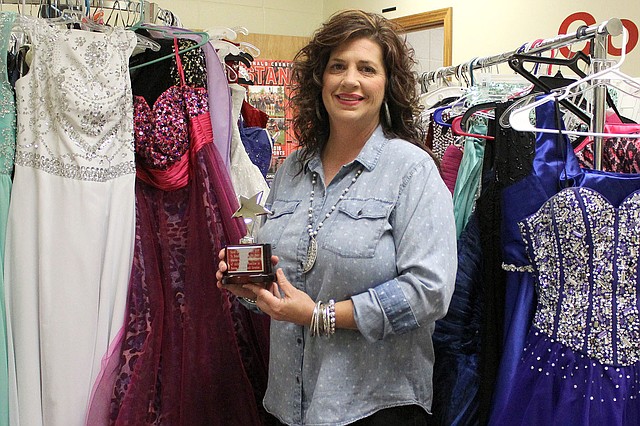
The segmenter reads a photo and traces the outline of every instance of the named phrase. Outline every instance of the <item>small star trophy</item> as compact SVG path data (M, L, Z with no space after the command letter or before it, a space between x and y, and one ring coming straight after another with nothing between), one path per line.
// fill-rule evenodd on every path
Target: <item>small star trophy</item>
M266 286L275 280L271 258L271 244L255 244L253 234L256 216L271 213L259 204L263 193L259 192L250 199L240 195L240 208L233 214L233 218L242 217L247 227L247 234L240 240L238 245L227 245L225 252L225 260L227 264L227 269L222 280L223 284L233 284L262 283Z

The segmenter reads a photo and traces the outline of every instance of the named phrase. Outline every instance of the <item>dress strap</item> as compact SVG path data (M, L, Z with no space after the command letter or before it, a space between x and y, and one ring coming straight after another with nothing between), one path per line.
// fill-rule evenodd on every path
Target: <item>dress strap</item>
M186 86L186 81L183 67L180 55L179 54L179 50L178 38L174 37L174 50L176 58L176 62L178 70L180 75L182 86Z

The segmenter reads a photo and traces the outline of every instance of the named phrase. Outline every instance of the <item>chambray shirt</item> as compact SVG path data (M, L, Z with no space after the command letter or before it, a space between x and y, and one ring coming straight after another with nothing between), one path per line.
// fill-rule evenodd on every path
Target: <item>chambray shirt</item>
M354 161L344 166L326 188L320 156L308 161L301 170L296 153L292 154L278 170L265 206L273 213L266 216L258 234L259 241L270 243L288 280L315 300L353 300L358 330L337 329L332 337L310 337L310 328L272 320L268 387L264 401L265 408L285 423L292 425L345 425L388 407L415 403L430 411L432 396L432 373L434 358L432 335L435 321L445 315L453 292L457 265L455 226L451 196L441 178L434 162L424 151L403 140L386 138L379 126ZM337 207L317 234L318 254L313 270L303 275L302 268L309 243L307 229L313 171L318 174L313 205L313 229L336 202ZM339 197L361 166L364 171L340 202Z

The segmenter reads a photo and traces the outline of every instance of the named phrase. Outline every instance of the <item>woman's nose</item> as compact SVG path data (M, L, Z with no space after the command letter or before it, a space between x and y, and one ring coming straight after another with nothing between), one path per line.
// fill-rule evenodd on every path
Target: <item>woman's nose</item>
M359 82L357 69L351 67L347 69L343 75L343 78L342 83L347 86L354 86L358 84Z

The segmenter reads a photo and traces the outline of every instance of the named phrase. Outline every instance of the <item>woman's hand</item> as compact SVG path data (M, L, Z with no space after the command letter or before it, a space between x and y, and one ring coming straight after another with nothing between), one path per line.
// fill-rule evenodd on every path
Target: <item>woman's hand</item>
M285 321L304 326L309 326L315 305L314 301L304 292L294 287L286 278L281 268L278 268L276 272L276 281L268 289L255 284L246 284L242 286L253 293L257 304L258 308L270 316L273 320Z
M218 253L220 261L216 275L218 288L224 288L239 297L243 297L256 301L258 308L275 320L286 321L305 326L309 326L315 305L312 299L304 292L295 288L286 278L281 268L276 271L276 281L266 287L256 284L234 285L224 285L222 281L227 265L225 261L225 248ZM274 267L278 262L278 256L272 256L271 260Z

